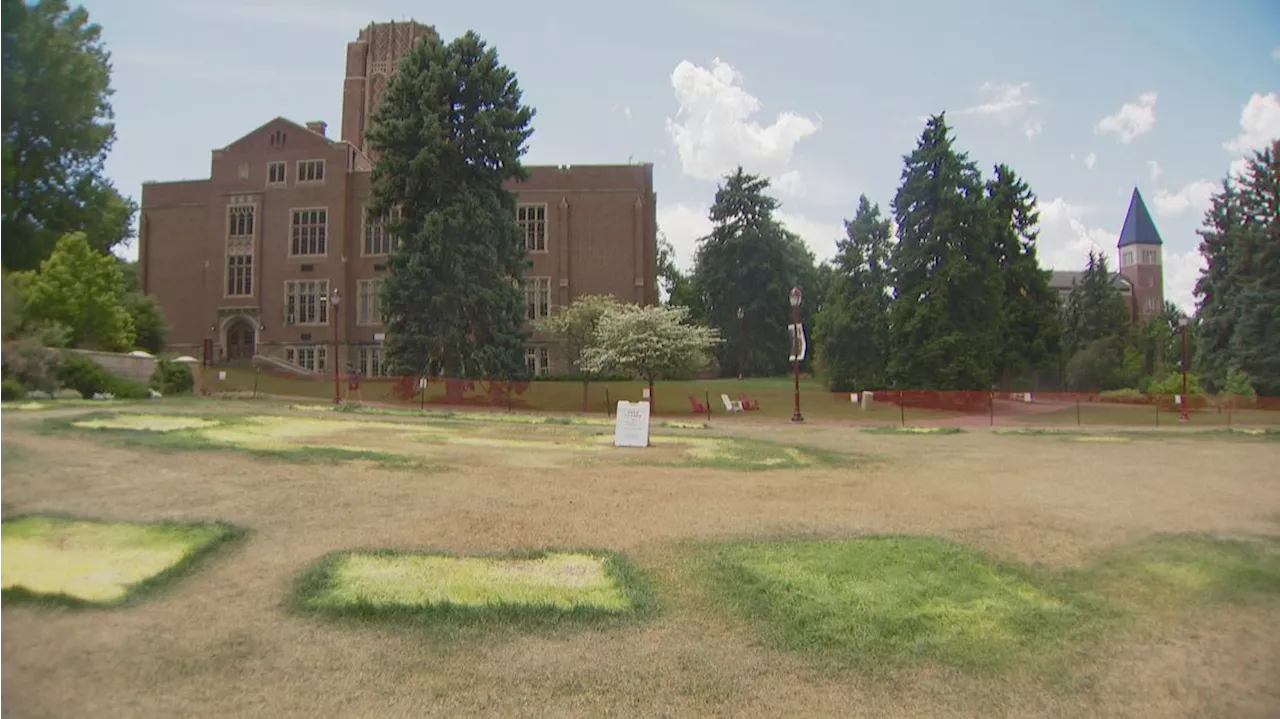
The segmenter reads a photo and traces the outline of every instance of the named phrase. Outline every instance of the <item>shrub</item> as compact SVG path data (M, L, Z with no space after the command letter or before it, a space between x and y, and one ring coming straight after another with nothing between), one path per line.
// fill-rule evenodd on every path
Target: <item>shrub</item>
M22 398L24 394L24 388L21 382L14 378L5 378L0 383L0 400L7 401L17 400Z
M1256 392L1252 386L1249 374L1237 368L1228 369L1225 384L1222 391L1232 406L1248 406L1256 402L1257 397Z
M1135 404L1149 404L1154 403L1155 398L1137 389L1129 388L1105 391L1099 394L1099 401L1112 403Z
M88 399L99 393L111 393L113 378L102 366L82 356L67 351L63 356L61 365L58 371L58 376L63 385L80 393L83 398Z
M190 393L194 387L194 378L190 368L184 364L161 358L157 363L149 383L150 387L165 395L173 395Z
M60 354L32 339L27 339L4 344L2 354L3 374L6 379L15 379L26 391L39 391L50 395L57 392L59 388L58 370L61 360Z
M1156 396L1161 409L1172 411L1179 408L1174 399L1174 395L1182 394L1183 388L1183 375L1179 372L1170 372L1158 381L1152 383L1149 388L1149 393ZM1195 374L1187 373L1186 382L1187 405L1188 409L1199 409L1207 406L1208 400Z
M147 399L149 396L148 388L140 382L112 376L109 376L108 388L105 392L110 394L117 399Z

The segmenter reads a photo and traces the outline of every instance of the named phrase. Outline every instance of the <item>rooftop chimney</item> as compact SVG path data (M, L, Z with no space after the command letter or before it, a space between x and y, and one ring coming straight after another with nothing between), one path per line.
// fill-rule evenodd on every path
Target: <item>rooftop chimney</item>
M306 128L323 136L326 135L327 123L320 121L312 121L306 123Z

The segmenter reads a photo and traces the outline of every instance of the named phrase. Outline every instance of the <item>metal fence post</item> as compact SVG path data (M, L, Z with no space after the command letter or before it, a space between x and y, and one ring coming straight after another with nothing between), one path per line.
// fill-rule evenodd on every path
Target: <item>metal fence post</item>
M1081 405L1080 400L1078 397L1076 401L1076 405L1077 427L1081 426Z
M1159 413L1160 409L1159 404L1159 399L1158 395L1155 404L1155 426L1158 427L1160 426L1159 419Z
M989 415L990 417L989 426L994 426L994 392L989 393Z
M606 411L608 417L612 417L612 409L613 409L609 390L606 387Z
M904 398L902 393L900 390L899 395L900 417L901 426L905 426L905 409Z
M255 369L255 379L253 389L253 393L252 398L256 399L257 394L261 369L260 367Z
M708 421L711 419L712 411L712 407L711 402L709 398L709 391L704 391L704 405L706 409Z
M420 411L425 411L425 394L426 386L425 377L419 379L420 393Z

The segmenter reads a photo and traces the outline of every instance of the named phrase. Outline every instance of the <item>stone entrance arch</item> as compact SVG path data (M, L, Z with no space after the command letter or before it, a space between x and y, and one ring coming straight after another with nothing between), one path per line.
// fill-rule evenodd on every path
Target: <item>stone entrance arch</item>
M256 352L256 326L243 317L237 317L229 322L226 327L225 357L228 362L250 361Z

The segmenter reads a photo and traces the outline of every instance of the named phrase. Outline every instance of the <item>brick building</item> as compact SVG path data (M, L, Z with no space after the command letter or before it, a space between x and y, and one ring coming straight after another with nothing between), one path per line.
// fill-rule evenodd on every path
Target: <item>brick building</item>
M385 375L377 287L394 240L364 209L369 197L372 162L364 150L364 129L396 60L420 34L434 30L414 23L370 24L348 48L348 76L344 84L343 140L329 139L325 122L297 123L278 117L212 154L209 179L144 183L139 223L139 260L141 289L158 297L170 327L169 348L217 363L246 362L259 355L307 372L332 372L334 344L338 346L337 366L349 363L364 375ZM652 164L623 165L531 166L529 180L511 186L518 199L517 217L532 261L524 285L530 321L583 294L610 294L630 303L656 303L656 206ZM545 338L535 335L526 349L526 362L534 373L565 370ZM334 290L340 300L335 313L331 305Z
M1119 256L1119 271L1113 274L1113 283L1125 302L1132 322L1145 322L1159 315L1164 305L1163 283L1162 240L1139 191L1135 187L1117 245ZM1050 286L1059 292L1064 304L1072 289L1083 275L1083 271L1052 271Z

